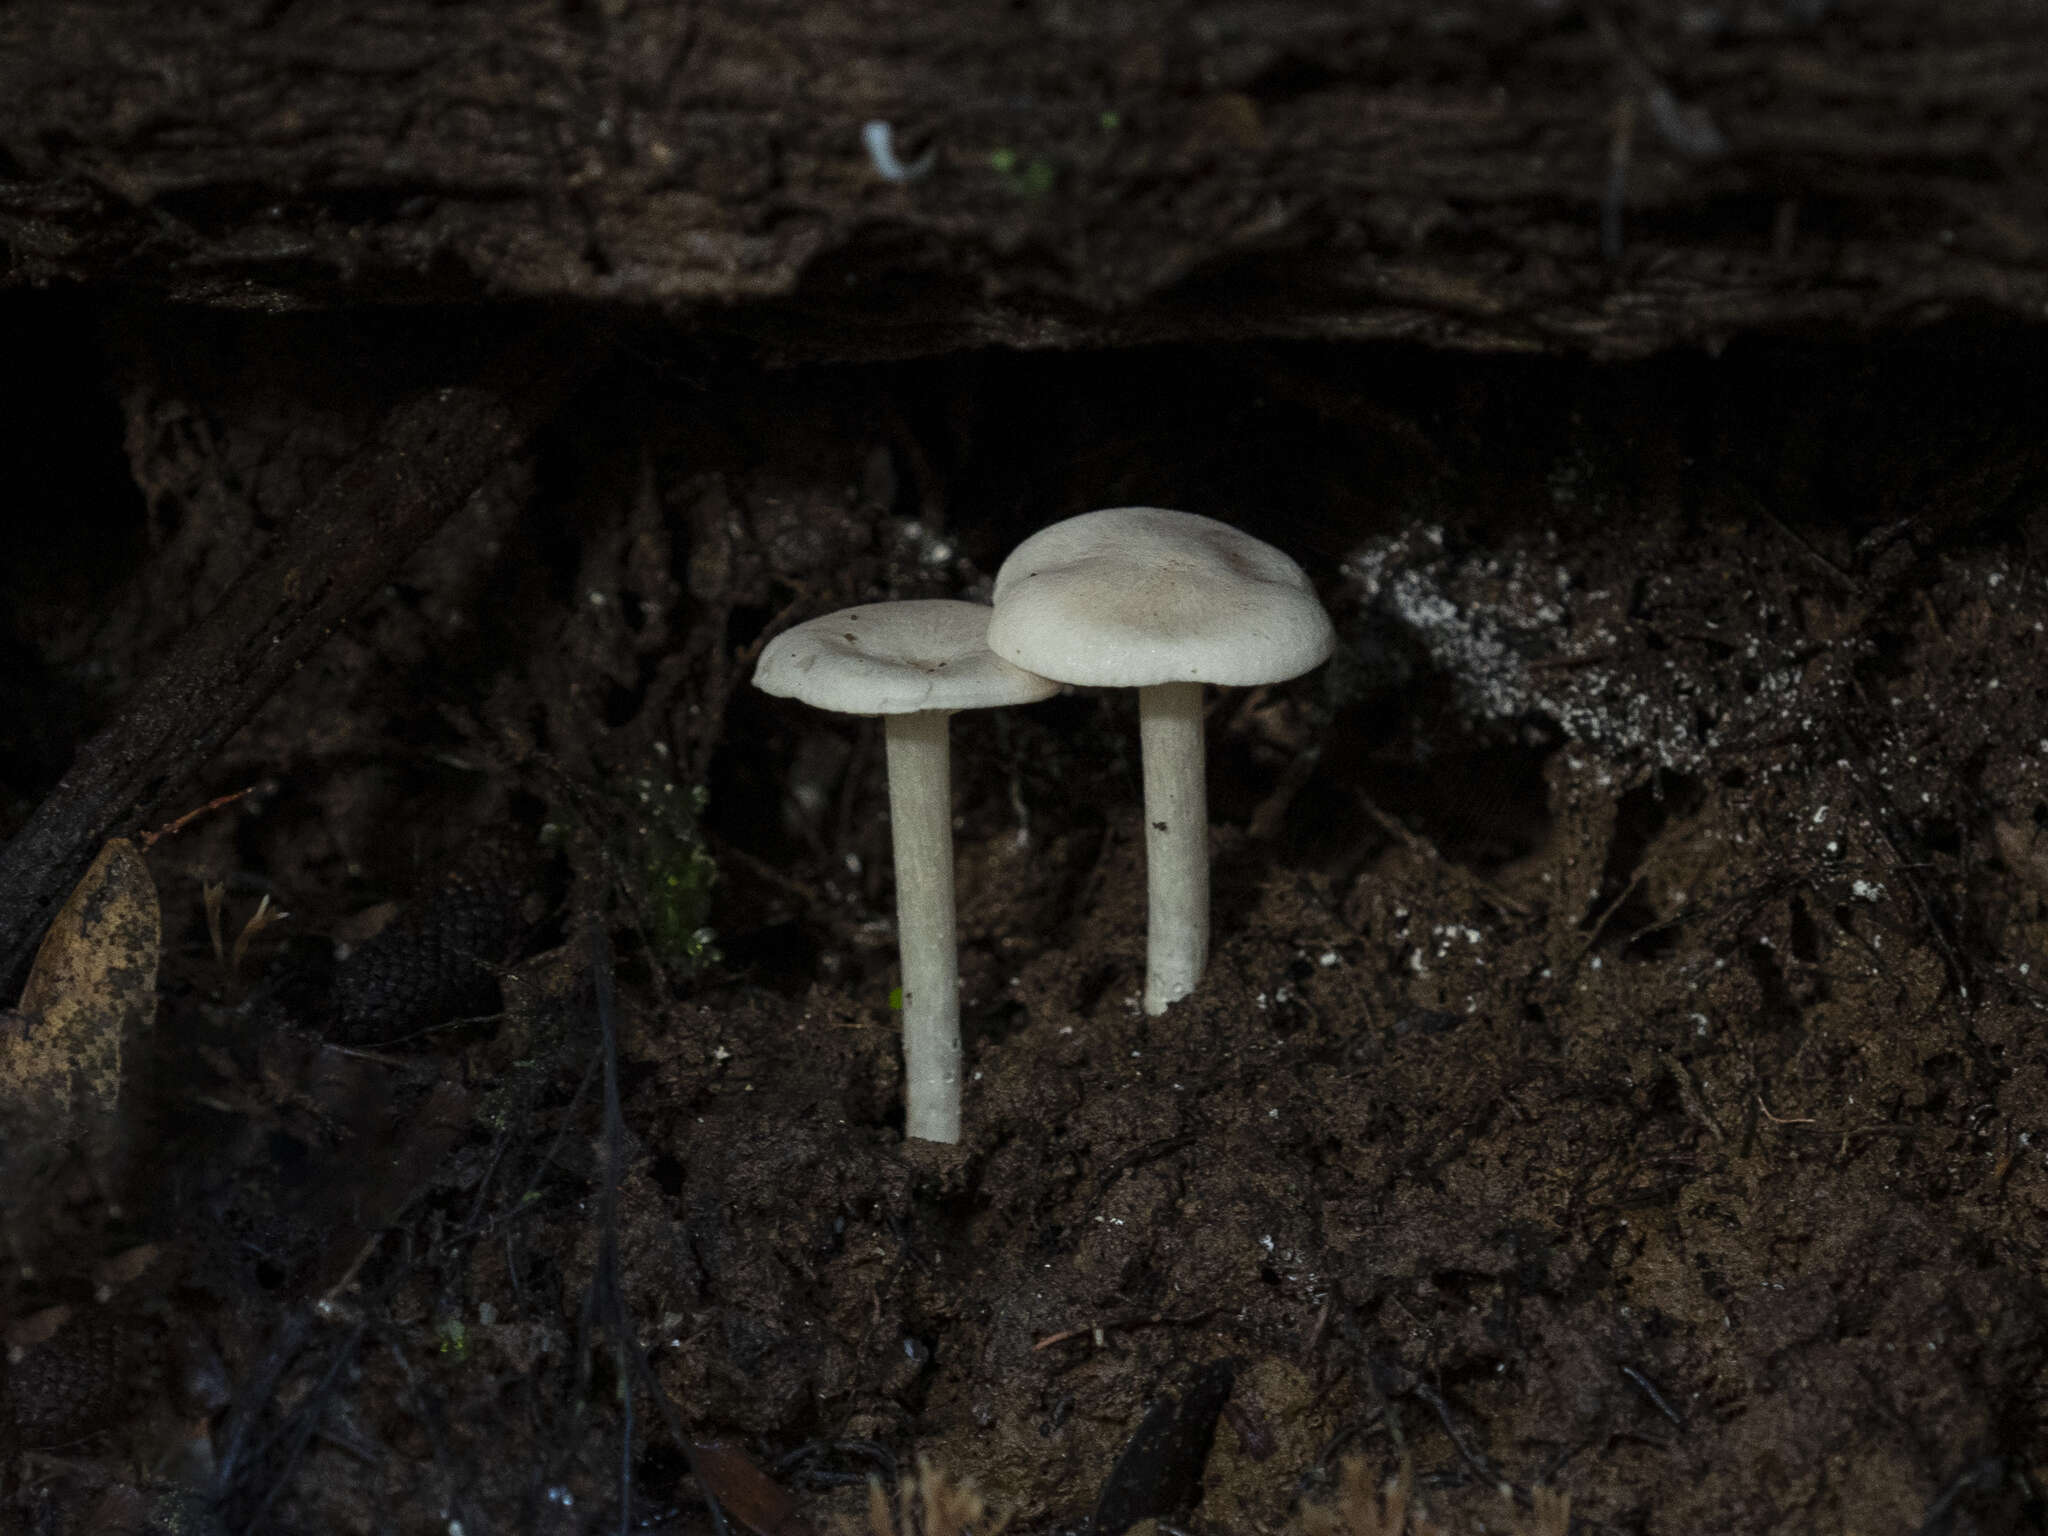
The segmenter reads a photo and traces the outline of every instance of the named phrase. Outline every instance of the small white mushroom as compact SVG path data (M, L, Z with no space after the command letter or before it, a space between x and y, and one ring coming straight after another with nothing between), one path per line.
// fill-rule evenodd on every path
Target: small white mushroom
M1334 648L1334 630L1301 568L1281 551L1218 520L1160 508L1128 507L1090 512L1047 527L1020 544L998 571L988 644L1002 658L1063 684L1139 688L1148 878L1148 963L1144 1005L1155 1016L1194 990L1206 964L1210 927L1202 684L1247 686L1289 679L1323 662Z
M1058 691L1058 685L997 658L985 644L991 609L954 599L880 603L844 610L792 627L764 648L752 680L762 691L831 711L883 717L895 863L906 1070L906 1135L951 1144L960 1138L961 1088L957 937L955 916L948 717L957 710L1037 702Z

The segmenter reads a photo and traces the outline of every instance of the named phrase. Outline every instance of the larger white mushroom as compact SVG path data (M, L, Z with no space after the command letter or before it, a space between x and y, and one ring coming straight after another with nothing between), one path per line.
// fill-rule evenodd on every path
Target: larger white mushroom
M907 1136L946 1143L960 1140L961 1059L948 718L958 710L1038 702L1056 692L1059 685L1000 659L985 644L991 611L987 606L952 599L880 603L836 612L795 626L772 640L759 659L753 681L763 691L831 711L883 717L894 854L903 999Z
M1139 689L1148 879L1148 949L1144 1009L1155 1016L1194 990L1206 965L1209 936L1209 881L1202 701L1204 684L1247 686L1287 680L1323 662L1335 647L1332 625L1299 565L1275 548L1213 518L1147 506L1089 512L1045 528L1019 545L998 571L988 645L1005 660L1063 684Z

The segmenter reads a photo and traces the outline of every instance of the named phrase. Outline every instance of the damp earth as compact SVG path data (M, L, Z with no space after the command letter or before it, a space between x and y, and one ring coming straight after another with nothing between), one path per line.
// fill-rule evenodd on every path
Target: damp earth
M2048 1157L2048 519L2038 338L1959 325L1864 346L1764 339L1627 367L1315 346L1192 348L722 373L631 347L210 761L178 810L249 788L151 851L163 912L161 999L113 1159L74 1156L10 1204L2 1530L709 1532L708 1487L740 1529L850 1529L866 1519L866 1485L930 1458L1035 1534L1159 1517L1187 1532L1280 1532L1358 1456L1452 1532L1525 1530L1554 1491L1580 1533L2011 1531L2042 1523ZM879 728L754 693L752 658L788 624L857 602L985 594L1007 549L1058 516L1133 502L1234 520L1300 560L1338 625L1338 655L1294 683L1208 695L1215 950L1196 995L1148 1018L1135 703L1110 692L958 717L953 734L967 1092L959 1147L903 1141L891 873ZM28 340L42 373L12 396L16 545L5 555L0 832L16 829L90 733L361 434L361 383L297 365L363 346L352 321L190 317L122 333L63 308ZM1151 1492L1118 1459L1151 1422Z

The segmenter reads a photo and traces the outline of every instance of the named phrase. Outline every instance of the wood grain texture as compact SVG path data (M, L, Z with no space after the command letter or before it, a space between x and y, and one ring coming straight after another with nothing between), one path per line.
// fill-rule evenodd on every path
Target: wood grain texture
M263 305L528 296L647 306L747 333L786 355L875 356L981 343L1040 346L1191 336L1401 337L1470 347L1564 349L1623 356L1761 327L1873 328L1978 305L2033 319L2048 311L2048 10L2012 0L1448 6L1418 0L1157 0L1146 3L735 0L727 5L263 2L189 7L31 0L0 12L0 283L133 283L208 304ZM933 151L930 175L891 183L862 146L870 119Z

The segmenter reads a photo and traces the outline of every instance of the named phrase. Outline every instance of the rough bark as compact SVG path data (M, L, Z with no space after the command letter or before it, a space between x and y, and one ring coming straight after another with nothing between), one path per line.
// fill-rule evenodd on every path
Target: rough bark
M599 355L596 345L577 345L553 326L511 343L471 384L426 392L390 410L375 440L279 531L271 552L239 579L220 603L173 644L108 726L81 748L69 772L0 853L0 991L19 973L57 905L109 834L151 814L241 726L318 644L471 496L487 477L562 401Z
M1392 337L1484 348L1553 348L1623 356L1761 327L1876 328L1976 305L2031 318L2048 312L2048 10L2000 0L1482 6L1450 9L1431 0L1166 0L1125 4L744 0L724 5L265 2L195 8L46 0L0 10L0 283L129 283L216 305L266 305L519 295L662 307L798 356L873 356L975 344L1060 345L1186 336ZM867 122L891 124L896 158L928 174L892 182L862 141Z

